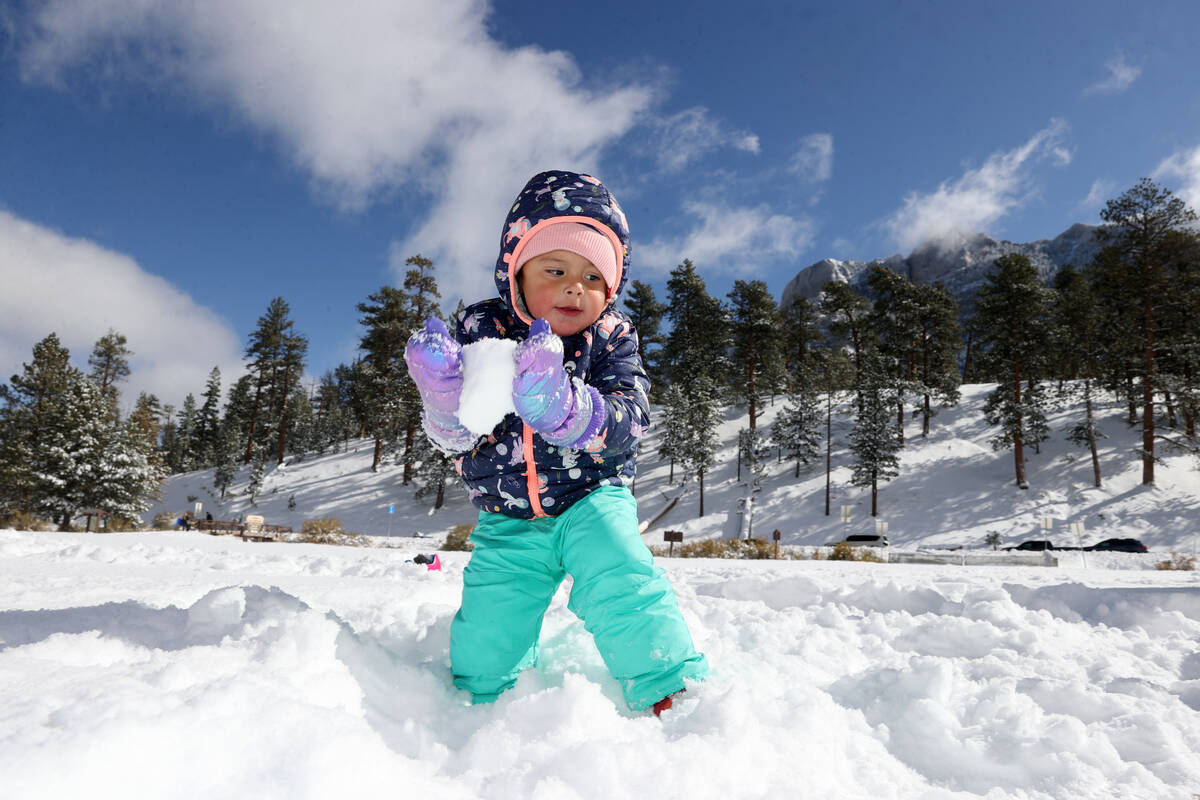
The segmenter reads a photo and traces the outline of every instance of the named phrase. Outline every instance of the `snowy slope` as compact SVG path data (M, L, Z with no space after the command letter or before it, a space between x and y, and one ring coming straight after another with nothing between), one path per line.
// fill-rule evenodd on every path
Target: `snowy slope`
M1192 553L1200 530L1200 466L1193 456L1164 454L1154 487L1141 487L1141 466L1135 454L1141 431L1125 425L1122 408L1110 402L1099 407L1099 425L1109 437L1100 443L1104 485L1094 489L1087 451L1065 442L1064 429L1081 414L1078 404L1057 410L1049 417L1053 435L1038 454L1027 448L1029 491L1015 488L1011 451L993 452L987 440L995 433L979 412L990 385L968 385L960 405L935 416L929 438L921 439L918 419L909 420L900 478L881 486L879 518L888 521L891 543L907 550L920 546L983 548L988 533L1000 533L1007 545L1042 536L1040 519L1047 516L1055 521L1050 537L1061 545L1077 545L1068 532L1070 523L1084 522L1084 545L1112 537L1139 537L1160 559L1172 550ZM164 500L144 517L165 509L176 514L192 507L188 497L197 497L218 519L259 512L271 523L298 526L308 517L335 515L352 531L377 535L441 534L457 523L473 521L475 515L458 483L448 490L446 507L433 514L431 499L415 500L412 487L401 486L399 467L371 473L371 441L349 442L347 451L288 463L269 472L256 508L245 497L245 471L223 502L211 494L211 470L171 478ZM831 516L824 516L824 461L795 477L791 463L773 464L754 503L752 535L766 537L778 528L783 544L818 545L841 539L845 534L874 532L869 491L849 485L848 420L843 416L835 422ZM636 489L642 521L654 520L678 496L677 505L644 534L648 544L662 544L662 530L683 530L687 539L735 536L742 527L737 508L748 487L737 479L736 448L738 430L747 425L745 409L729 409L720 428L721 454L705 485L705 517L699 517L699 490L695 482L669 481L670 466L656 457L659 430L652 428L643 448ZM781 399L765 409L759 424L768 427L783 405ZM850 525L840 523L840 506L853 505ZM294 495L295 512L286 506Z
M1200 582L1198 573L1061 568L912 566L815 561L753 562L662 559L696 640L714 665L712 678L690 690L661 720L626 711L583 626L567 609L565 586L545 618L542 662L494 705L471 707L451 685L447 667L447 631L458 601L466 553L447 553L440 573L406 562L426 541L398 540L399 549L251 543L194 533L74 534L0 531L0 794L7 800L54 798L542 798L987 798L1192 800L1200 790Z

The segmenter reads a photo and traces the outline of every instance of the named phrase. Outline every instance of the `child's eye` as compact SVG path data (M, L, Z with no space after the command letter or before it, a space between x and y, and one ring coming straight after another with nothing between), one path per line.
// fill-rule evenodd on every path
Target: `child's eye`
M548 268L544 271L549 275L556 277L562 276L564 274L563 270L550 268Z
M587 280L592 281L599 281L603 280L602 276L593 273L586 276Z

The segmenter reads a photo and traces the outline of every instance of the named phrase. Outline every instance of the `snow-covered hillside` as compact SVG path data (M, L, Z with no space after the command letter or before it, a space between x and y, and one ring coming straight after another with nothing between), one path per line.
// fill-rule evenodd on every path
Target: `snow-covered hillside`
M1083 545L1113 537L1138 537L1160 558L1173 550L1192 553L1200 530L1200 465L1193 456L1163 453L1155 487L1141 486L1141 466L1135 453L1141 432L1126 425L1120 405L1101 405L1099 425L1109 437L1100 443L1104 486L1094 488L1088 452L1065 441L1064 429L1082 414L1077 404L1062 408L1049 417L1054 436L1037 453L1027 447L1030 490L1015 488L1011 451L993 451L987 441L996 431L985 423L980 408L991 385L965 385L961 404L935 416L929 438L921 438L918 420L909 421L900 477L881 487L879 518L888 522L891 542L900 548L933 547L984 548L988 533L1000 533L1006 545L1042 536L1041 518L1054 519L1050 538L1062 545L1080 545L1068 532L1071 523L1084 522ZM350 442L346 452L290 462L269 472L256 508L245 497L245 471L224 502L212 495L210 470L173 477L163 501L146 516L165 510L178 514L192 507L189 497L197 498L219 519L250 513L262 513L268 522L298 527L307 518L335 515L353 532L393 536L440 535L457 523L473 521L475 515L458 483L448 491L446 506L434 514L431 499L415 500L412 487L403 487L396 466L371 473L371 442ZM824 516L824 461L794 477L793 464L774 463L754 500L750 534L765 537L779 529L783 544L818 545L841 539L845 534L874 532L869 492L849 485L848 420L844 415L835 422L831 516ZM736 446L738 430L747 425L745 410L730 409L720 429L721 455L705 483L705 517L699 517L699 488L695 482L670 481L670 465L656 457L658 431L653 428L645 443L636 488L642 521L656 520L644 537L649 544L661 544L663 530L683 530L687 539L735 536L743 529L738 508L749 487L737 480ZM783 402L767 407L759 423L769 427ZM842 505L853 506L849 525L840 522Z
M583 625L566 608L567 586L559 591L544 621L542 660L494 705L471 707L449 681L447 632L461 592L466 553L444 553L442 572L405 561L429 542L406 538L394 549L255 543L195 533L68 534L0 531L0 795L7 800L142 798L483 798L707 800L711 798L967 798L1192 800L1200 790L1200 587L1197 573L1061 568L916 566L818 561L721 561L662 559L696 641L713 665L711 680L693 687L661 718L627 712Z

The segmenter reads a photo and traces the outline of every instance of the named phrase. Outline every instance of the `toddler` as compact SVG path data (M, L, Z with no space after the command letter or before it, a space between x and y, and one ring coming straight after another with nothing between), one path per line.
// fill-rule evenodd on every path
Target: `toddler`
M671 587L640 538L635 501L630 491L638 439L648 426L648 380L638 352L636 330L614 303L629 274L628 230L624 214L608 190L592 176L563 171L536 174L519 194L505 222L494 278L500 296L465 309L453 340L440 320L432 319L408 341L405 358L424 402L423 426L433 443L455 455L456 468L481 514L471 538L475 548L464 572L463 598L451 628L450 656L455 685L472 693L475 702L489 702L515 684L520 671L535 664L543 615L565 575L574 578L568 607L582 619L631 709L669 709L671 696L707 674L706 658L695 649ZM462 385L461 346L487 337L517 339L513 384L496 390L510 392L514 409L488 436L475 436L456 417Z

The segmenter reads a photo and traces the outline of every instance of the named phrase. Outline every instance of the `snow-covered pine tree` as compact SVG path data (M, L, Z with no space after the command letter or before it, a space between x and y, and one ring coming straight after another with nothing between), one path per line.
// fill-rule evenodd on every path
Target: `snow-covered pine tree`
M407 269L403 286L406 294L406 312L410 321L409 332L419 329L427 318L443 316L439 304L440 294L434 271L434 262L418 254L406 259ZM407 366L403 359L403 341L399 365L401 377L400 383L402 404L400 411L403 426L404 446L403 460L404 466L403 483L407 484L411 480L414 463L414 447L417 431L421 429L422 402L415 383L408 374ZM452 334L456 327L454 320L450 320L447 325Z
M414 477L418 487L414 497L420 499L434 495L434 510L440 509L444 503L446 485L455 478L454 459L436 448L421 428L417 433L415 449L417 463L414 472Z
M687 421L688 401L681 387L677 385L671 385L664 391L658 454L661 459L668 459L670 463L668 483L673 483L676 462L682 462L684 453L684 443L687 438L688 425Z
M208 468L214 466L215 454L219 445L220 427L221 375L219 367L214 366L208 377L200 406L196 413L192 447L194 455L195 468Z
M1013 448L1016 486L1027 490L1024 449L1029 426L1028 416L1040 413L1038 406L1031 403L1025 385L1040 375L1049 343L1049 292L1040 282L1037 272L1026 255L1013 253L999 257L976 295L976 311L974 326L979 335L981 367L996 377L1000 382L985 404L985 415L990 424L1001 426L1001 430L991 441L995 449Z
M343 407L339 385L332 371L325 371L317 390L315 405L315 426L313 448L318 454L322 454L347 438L349 434L346 428L346 413Z
M300 457L314 450L316 445L316 424L315 413L308 392L303 385L297 385L293 391L292 397L289 403L289 422L290 434L288 438L288 452Z
M130 371L128 360L133 353L127 348L127 338L110 327L106 334L97 341L87 362L91 370L89 376L96 384L105 398L109 403L114 416L118 416L119 398L119 391L116 384L128 378Z
M229 487L236 478L239 464L239 456L242 450L239 432L236 426L231 424L222 427L218 440L218 445L214 458L214 487L220 490L222 500L224 500Z
M367 433L375 439L372 472L378 471L385 452L399 433L404 434L404 450L400 460L405 466L404 484L408 484L413 456L413 442L406 422L408 401L405 396L411 383L403 359L405 344L416 322L409 305L409 298L401 290L385 285L355 307L363 316L358 320L365 329L358 345L363 354L361 375L370 387L365 396L368 402Z
M189 393L185 398L177 419L175 431L166 455L166 462L171 474L187 472L197 468L197 459L194 451L196 424L196 403L194 395Z
M763 280L737 280L727 296L729 300L732 361L728 379L732 397L747 404L749 412L749 429L756 430L761 400L778 392L786 384L786 371L783 353L784 340L783 321L773 297Z
M899 436L897 421L892 413L896 400L895 378L891 366L878 353L871 353L861 361L855 404L855 421L850 437L850 449L853 456L851 480L852 485L871 488L871 516L878 516L878 487L880 483L889 481L899 474L899 452L902 446Z
M692 383L692 394L687 396L686 409L686 437L681 444L681 459L687 471L697 477L699 485L699 516L704 516L704 479L707 472L716 462L718 440L717 431L721 416L717 395L718 385L716 381L706 376L701 376Z
M263 451L274 450L277 463L283 461L289 429L287 404L293 390L302 378L308 344L307 337L296 333L289 306L282 297L275 297L249 336L249 343L244 355L248 362L247 369L252 382L252 393L244 463L249 464L256 450Z
M60 342L56 334L52 333L34 345L31 362L23 364L22 373L12 376L10 384L0 385L0 454L4 458L0 470L0 503L27 513L57 514L54 520L65 526L70 522L61 518L61 511L50 502L61 481L54 454L45 450L47 443L61 439L71 387L83 379L82 373L71 365L69 352Z
M787 458L795 462L794 477L798 478L802 467L814 462L820 457L824 409L812 385L800 387L788 395L784 406L776 417L771 429L771 442L780 449Z

